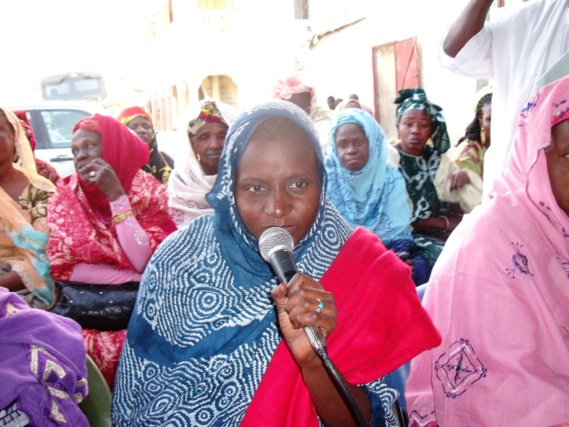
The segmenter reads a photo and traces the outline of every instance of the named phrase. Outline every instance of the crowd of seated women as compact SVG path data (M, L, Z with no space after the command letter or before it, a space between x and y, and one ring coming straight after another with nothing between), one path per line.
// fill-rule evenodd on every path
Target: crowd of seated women
M49 166L39 163L33 156L33 132L21 114L19 119L10 110L2 109L4 157L0 181L0 190L5 201L2 205L2 272L0 279L2 287L19 293L31 306L47 309L58 300L54 281L68 281L87 284L119 284L141 281L150 259L164 240L177 229L185 229L199 217L215 213L212 196L206 197L218 180L218 167L228 130L237 113L232 107L217 100L205 99L187 123L187 156L175 166L173 160L158 149L155 132L149 114L138 106L122 110L117 119L97 114L80 120L73 129L71 148L75 161L76 173L60 180ZM332 203L350 227L363 226L370 230L410 268L416 285L427 281L429 268L413 240L409 203L403 175L387 161L386 138L381 128L369 113L363 110L348 108L337 115L330 132L331 153L319 167L319 175L326 174L328 181L318 178L325 187L319 192L322 199L327 192ZM110 386L114 386L116 370L128 330L111 331L83 328L81 332L87 353L98 366ZM356 155L361 163L350 160L354 146L358 150L365 148L365 156ZM49 179L38 174L39 167ZM282 105L271 106L276 112Z
M384 376L417 356L409 396L413 419L451 417L446 411L465 412L461 404L445 405L433 383L443 381L442 390L460 395L475 383L440 379L449 370L442 365L435 378L428 368L435 356L456 368L458 351L477 356L478 380L489 375L484 369L498 364L481 344L468 341L478 335L460 322L449 324L451 306L466 307L461 297L480 293L445 289L449 271L468 263L462 259L489 260L469 231L491 217L505 220L512 198L529 198L528 223L540 218L543 225L526 233L565 233L567 220L566 167L565 126L569 117L560 105L569 98L566 79L544 91L556 108L536 102L522 116L519 156L511 160L511 173L498 183L494 200L464 217L481 200L475 198L468 209L460 192L482 174L484 150L489 146L489 96L481 97L464 139L452 152L442 108L431 102L421 88L402 90L396 101L397 142L392 146L375 118L355 102L334 112L327 143L323 144L309 116L289 100L266 101L240 113L213 98L202 101L187 126L187 156L176 163L158 149L150 115L138 107L126 108L117 119L97 114L80 120L74 127L71 146L77 172L63 179L40 176L23 122L9 109L0 108L0 218L2 227L0 257L0 319L28 313L27 306L46 310L58 300L53 281L119 285L129 282L140 282L137 304L128 328L116 331L84 328L46 312L34 322L54 323L53 337L44 337L43 349L51 349L53 339L83 345L114 390L114 421L116 425L158 425L174 420L184 425L257 425L265 417L283 418L282 425L353 425L354 411L337 390L302 328L315 324L329 341L330 352L361 415L368 421L397 425L391 406L395 398ZM273 226L286 229L294 241L294 259L301 272L281 285L257 248L262 232ZM512 239L513 265L503 267L508 276L534 280L542 275L527 258L545 259L544 252ZM65 359L59 380L69 373L77 380L85 377L81 351L68 360L54 350L44 350L54 361ZM84 421L65 398L51 395L54 404L79 426ZM0 410L14 404L21 410L29 408L15 386L12 394L0 395ZM415 285L434 282L424 311L415 292ZM473 277L484 269L482 264L452 281L475 286ZM568 258L553 245L561 273L569 275ZM538 140L533 127L554 134L554 147ZM60 386L80 397L86 394L79 381ZM544 313L555 303L555 296L542 291ZM552 197L540 193L547 175L551 181ZM475 303L486 308L497 302L481 296ZM35 351L33 344L20 345L28 355ZM551 327L564 316L552 314ZM46 381L35 374L30 381ZM350 332L357 326L359 339ZM499 378L486 381L492 387Z

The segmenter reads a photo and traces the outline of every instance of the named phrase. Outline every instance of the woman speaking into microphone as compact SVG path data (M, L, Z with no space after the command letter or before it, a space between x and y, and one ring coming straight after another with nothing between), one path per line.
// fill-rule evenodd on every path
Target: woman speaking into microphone
M286 101L270 101L243 112L231 125L220 162L217 180L207 199L216 213L196 219L187 229L177 231L164 241L150 260L143 279L120 362L113 404L113 426L181 425L204 426L238 425L247 426L339 426L359 425L356 416L308 340L304 328L313 326L325 336L329 357L337 367L359 413L368 424L394 425L395 421L391 408L397 392L387 387L381 377L440 342L440 336L419 302L409 267L383 246L378 237L364 229L352 229L325 197L326 178L318 139L307 114ZM279 283L269 263L259 254L259 237L271 227L281 227L292 236L296 273L287 284Z

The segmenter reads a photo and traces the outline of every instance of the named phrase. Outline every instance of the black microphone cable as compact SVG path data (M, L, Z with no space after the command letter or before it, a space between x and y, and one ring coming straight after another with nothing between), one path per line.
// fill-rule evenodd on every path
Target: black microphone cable
M319 328L315 326L306 326L304 330L311 345L322 361L327 372L336 386L342 398L347 405L349 410L356 419L359 427L368 427L368 424L363 415L358 405L343 378L340 372L333 362L329 357L325 340Z
M270 263L280 282L287 285L297 271L294 259L292 255L293 249L293 238L285 229L278 227L273 227L264 231L259 240L259 246L260 252L264 260ZM352 415L356 418L359 427L368 427L368 424L342 376L340 372L328 355L326 343L325 339L320 329L314 325L310 325L303 328L312 347L322 361L326 370Z

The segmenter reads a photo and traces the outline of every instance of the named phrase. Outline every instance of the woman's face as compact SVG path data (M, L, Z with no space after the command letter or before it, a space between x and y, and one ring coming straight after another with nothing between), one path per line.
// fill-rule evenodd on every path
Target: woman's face
M369 142L361 126L355 123L346 123L337 128L335 138L337 155L344 167L353 172L360 171L367 163L369 159Z
M3 111L0 110L0 164L9 164L13 163L14 159L15 147L15 132L13 127L7 118Z
M88 170L82 168L89 164L94 160L99 158L103 158L102 153L101 136L99 133L82 129L78 129L72 136L71 145L71 149L74 160L75 169L83 180L89 181ZM83 176L80 171L80 170L86 170Z
M292 235L295 245L306 235L312 226L318 213L321 184L318 171L316 154L308 137L304 140L290 137L286 135L271 139L253 135L237 166L235 186L235 198L238 211L248 232L258 239L266 229L276 226L284 228Z
M206 175L213 175L217 174L221 154L225 141L226 135L229 127L223 123L207 123L199 128L195 134L190 136L190 143Z
M431 137L432 131L430 116L423 110L412 109L407 111L403 114L399 123L397 126L398 130L398 135L401 141L401 147L404 152L411 155L418 156L422 155L428 140Z
M151 122L147 118L143 116L137 116L128 124L128 128L135 132L139 138L146 142L147 144L151 143L153 138L154 132Z
M559 206L569 215L569 120L565 120L552 128L552 144L550 148L546 150L545 154L547 162L549 175L552 191Z
M491 118L492 108L491 104L488 104L482 108L482 116L480 120L480 125L484 132L486 140L486 144L489 145L490 143L491 120Z

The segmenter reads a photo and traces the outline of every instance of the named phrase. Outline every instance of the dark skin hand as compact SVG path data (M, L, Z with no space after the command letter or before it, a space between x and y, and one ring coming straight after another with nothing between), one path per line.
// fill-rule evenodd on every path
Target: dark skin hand
M111 202L116 200L121 196L125 194L124 190L113 168L101 158L95 158L90 162L77 170L78 173L83 180L97 185L102 192L106 195ZM95 171L95 175L91 176L91 171Z
M13 292L18 291L24 289L24 285L18 273L14 271L11 271L4 274L0 275L0 286L4 287Z
M270 291L278 310L278 319L281 330L294 357L302 372L304 381L310 393L317 412L325 425L329 427L338 426L353 426L357 425L327 372L320 358L312 348L303 329L306 325L315 325L319 327L325 337L329 336L336 327L337 311L333 294L326 292L318 282L301 273L297 273L288 285L280 284ZM368 422L371 418L371 408L368 396L365 391L354 385L347 384L350 391ZM325 304L321 313L316 313L319 304L317 298Z
M457 189L464 187L467 183L471 182L470 181L466 172L462 171L460 171L453 173L450 177L450 190L453 191Z
M493 0L471 0L464 9L450 29L443 43L443 50L450 57L454 58L470 39L482 29Z
M416 222L412 225L416 231L429 230L437 230L451 232L458 226L462 220L462 216L456 215L447 216L449 224L447 229L447 222L443 217L439 216L434 216L421 221Z

